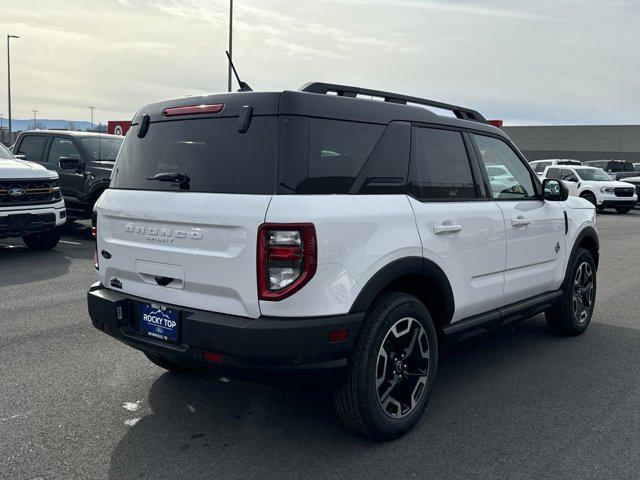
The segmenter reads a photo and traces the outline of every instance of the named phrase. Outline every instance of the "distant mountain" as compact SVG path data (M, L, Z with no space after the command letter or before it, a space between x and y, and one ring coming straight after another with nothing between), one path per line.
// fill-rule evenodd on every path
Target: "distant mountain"
M79 121L59 119L37 119L37 125L39 129L44 129L81 130L83 131L91 128L91 123L87 121ZM34 125L33 119L12 119L12 129L14 132L33 129ZM8 122L7 118L2 118L2 128L8 128Z

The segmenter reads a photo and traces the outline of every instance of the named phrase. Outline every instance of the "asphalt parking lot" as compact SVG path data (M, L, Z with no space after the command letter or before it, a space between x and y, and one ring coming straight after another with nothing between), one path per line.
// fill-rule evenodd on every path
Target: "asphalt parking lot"
M601 252L596 309L589 332L579 338L558 338L549 333L541 315L445 354L441 359L438 381L427 414L414 430L398 441L382 444L362 440L342 428L328 396L321 393L292 393L202 373L184 374L168 373L150 363L143 355L94 330L86 312L85 292L94 279L92 242L87 224L69 224L59 248L50 252L29 252L18 241L0 240L0 479L108 479L391 478L533 478L640 478L640 333L638 268L640 264L640 209L626 215L599 214Z

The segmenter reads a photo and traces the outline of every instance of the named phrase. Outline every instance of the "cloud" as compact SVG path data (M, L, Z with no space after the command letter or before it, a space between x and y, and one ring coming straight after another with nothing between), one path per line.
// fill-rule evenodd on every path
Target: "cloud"
M234 59L244 81L261 90L292 89L313 80L362 85L472 106L490 117L522 122L563 123L637 123L640 106L640 77L635 59L640 41L640 4L632 0L541 0L537 2L518 0L321 0L293 2L286 0L243 0L234 3ZM33 108L43 117L88 118L88 105L96 105L98 120L130 118L141 105L166 98L225 90L227 69L224 51L227 47L228 0L41 0L31 0L28 8L24 2L7 2L2 11L3 31L19 34L22 38L12 43L13 104L15 118L28 118ZM0 95L0 113L5 109L6 95ZM0 90L7 87L0 75Z

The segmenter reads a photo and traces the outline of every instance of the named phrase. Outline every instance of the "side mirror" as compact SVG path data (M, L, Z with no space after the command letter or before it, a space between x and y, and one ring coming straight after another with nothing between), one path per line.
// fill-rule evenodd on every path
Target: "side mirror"
M59 157L59 165L62 170L72 170L76 171L80 169L80 162L79 158L71 157Z
M573 183L577 183L578 181L578 179L574 177L569 177L571 178L567 178L566 181L573 182Z
M566 201L569 195L568 189L564 183L559 180L555 179L545 179L543 182L543 199L550 201Z
M14 155L15 158L19 160L27 160L27 159L26 155L22 154L18 154Z

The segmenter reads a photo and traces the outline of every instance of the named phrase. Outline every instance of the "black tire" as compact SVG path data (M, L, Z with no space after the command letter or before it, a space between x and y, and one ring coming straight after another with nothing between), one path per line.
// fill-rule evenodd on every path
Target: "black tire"
M52 249L57 246L61 235L61 231L57 228L40 234L30 235L22 237L23 241L29 249L34 250L48 250Z
M625 214L631 211L632 208L630 207L617 207L615 208L618 214Z
M160 367L167 370L179 373L189 372L194 371L194 369L181 364L179 364L159 355L143 352L145 355L151 362Z
M587 200L595 206L598 210L603 210L600 208L598 208L597 202L596 198L594 194L590 192L587 192L583 194L582 193L581 197Z
M588 327L594 310L596 295L596 265L590 252L582 248L578 248L568 266L566 279L563 285L563 294L559 304L545 312L547 322L552 332L565 336L574 336L584 333ZM582 274L587 279L589 270L592 281L591 289L587 296L583 291L585 285L579 285L582 293L578 292L578 277L580 268L584 268Z
M437 371L438 351L436 330L428 310L416 297L403 293L392 292L383 295L366 317L352 354L347 372L339 381L334 394L334 400L339 417L348 428L361 436L382 441L398 438L412 428L422 416L431 395ZM404 412L402 403L391 396L394 391L400 396L408 394L411 403ZM390 346L410 353L401 358L395 352L387 353ZM405 348L401 348L401 338L409 341ZM395 416L390 410L396 409ZM400 334L406 328L406 334Z

